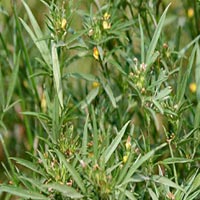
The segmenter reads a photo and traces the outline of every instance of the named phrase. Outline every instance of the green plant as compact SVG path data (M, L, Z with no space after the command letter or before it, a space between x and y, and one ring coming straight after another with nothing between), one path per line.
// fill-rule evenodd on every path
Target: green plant
M7 158L7 164L2 164L10 184L2 183L0 187L2 198L9 199L11 195L20 197L24 199L128 199L174 199L191 200L200 198L199 147L199 76L195 76L196 83L188 89L189 83L193 77L193 66L198 74L200 63L199 35L195 34L187 46L180 46L180 28L175 29L176 35L173 39L165 32L169 26L168 21L174 19L166 16L172 5L165 5L159 1L152 3L144 1L111 1L107 3L97 1L86 3L84 9L81 0L76 3L72 0L65 2L40 0L48 11L45 19L47 29L42 31L28 3L22 0L23 7L27 17L19 16L16 3L12 2L15 44L15 51L11 73L6 76L13 81L8 86L8 91L6 96L3 75L7 73L3 67L0 73L0 91L2 95L1 106L1 125L5 130L4 114L16 104L20 104L28 140L29 153L27 157L23 158L9 156L9 151L5 143L5 139L1 135L1 142ZM5 56L9 55L4 37L0 35ZM78 65L83 66L76 71L68 68ZM35 48L27 47L30 38ZM81 24L74 24L75 19L81 19ZM17 100L10 104L15 93ZM23 88L24 77L28 84ZM193 27L198 33L198 27ZM23 77L19 76L21 70ZM192 94L195 90L197 95Z

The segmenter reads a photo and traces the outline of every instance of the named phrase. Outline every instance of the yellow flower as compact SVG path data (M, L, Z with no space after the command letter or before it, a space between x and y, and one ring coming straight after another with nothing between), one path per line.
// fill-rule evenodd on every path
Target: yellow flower
M189 18L192 18L194 16L194 12L193 8L189 8L187 14Z
M128 159L128 155L124 155L126 156L123 156L123 163L126 163Z
M67 23L67 21L64 17L61 22L61 27L64 31L65 30Z
M109 14L106 12L103 17L104 20L108 20L110 18L110 14Z
M197 87L196 83L190 83L189 88L192 93L195 93L197 89Z
M99 60L99 52L96 46L95 48L94 46L93 51L93 57L97 60Z
M106 30L111 28L111 23L105 20L104 20L102 24L103 25L103 29Z
M92 83L92 87L95 88L99 87L100 85L100 83L95 81Z

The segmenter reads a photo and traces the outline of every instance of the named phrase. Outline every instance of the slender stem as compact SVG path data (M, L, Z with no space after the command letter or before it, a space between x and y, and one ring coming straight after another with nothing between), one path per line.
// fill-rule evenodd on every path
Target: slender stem
M7 161L11 171L12 175L11 178L12 176L12 181L15 183L17 183L17 179L15 174L15 170L13 165L9 158L10 157L8 152L3 138L1 134L0 135L0 140L4 151L6 156Z
M176 169L176 167L174 163L171 165L173 165L173 169L175 181L176 184L178 184L178 179ZM173 152L171 144L171 140L170 139L168 143L171 156L171 158L174 158Z

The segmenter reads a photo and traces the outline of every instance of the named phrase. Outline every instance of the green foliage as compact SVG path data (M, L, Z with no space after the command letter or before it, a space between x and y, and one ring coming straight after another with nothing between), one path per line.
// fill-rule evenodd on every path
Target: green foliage
M0 174L4 179L0 184L0 198L6 200L18 197L22 199L44 199L53 200L76 199L97 199L108 200L117 199L121 200L128 199L166 199L191 200L200 198L200 175L199 171L200 153L199 115L200 111L200 86L199 71L200 67L199 24L200 3L187 1L167 5L164 1L119 0L101 1L97 0L93 1L75 0L66 1L42 0L38 1L35 6L44 6L45 17L38 16L39 12L35 12L30 1L21 0L21 8L17 1L12 1L10 9L0 7L4 32L0 32L0 97L0 134L1 144L6 159L2 164L5 174ZM14 144L17 148L17 153L13 154L12 134L15 134ZM182 17L176 14L177 10L186 11L179 13ZM18 130L15 125L23 127ZM28 153L22 154L25 149ZM181 22L183 16L185 21Z

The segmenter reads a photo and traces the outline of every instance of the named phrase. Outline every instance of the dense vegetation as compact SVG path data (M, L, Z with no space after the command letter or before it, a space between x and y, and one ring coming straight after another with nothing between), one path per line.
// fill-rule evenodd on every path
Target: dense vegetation
M200 2L196 0L171 1L121 0L66 0L50 0L30 1L20 0L7 2L2 1L0 9L0 125L0 157L2 161L0 175L0 199L37 199L46 200L82 199L121 200L125 199L138 200L143 199L200 200L200 129Z

